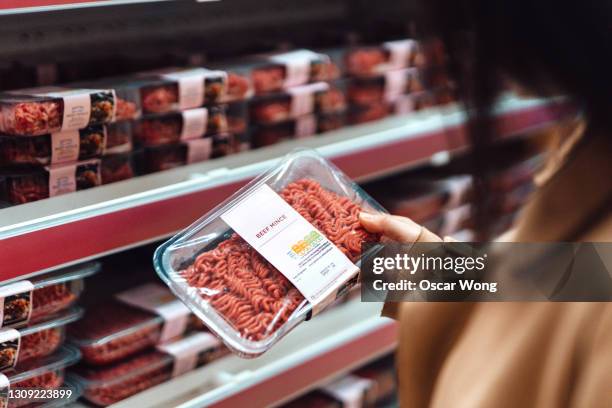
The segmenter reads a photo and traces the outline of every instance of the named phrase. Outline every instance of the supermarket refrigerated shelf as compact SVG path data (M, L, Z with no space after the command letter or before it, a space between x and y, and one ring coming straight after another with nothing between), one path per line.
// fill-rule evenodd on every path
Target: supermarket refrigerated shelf
M466 113L454 105L446 108L413 113L409 116L392 117L378 122L345 128L313 138L296 140L264 148L129 180L67 195L0 210L0 282L18 278L93 258L166 237L190 224L255 176L268 168L280 157L298 147L314 148L330 159L351 177L360 180L386 174L425 162L441 152L451 152L465 148L467 144L464 128ZM547 124L571 112L572 108L562 100L519 99L509 96L502 100L497 109L498 125L503 136L510 136Z
M156 408L168 407L187 408L208 406L227 407L275 406L313 389L337 376L363 365L393 350L396 340L396 326L393 321L380 317L381 304L377 303L364 303L354 300L327 311L297 328L265 354L257 359L248 360L233 356L227 357L115 404L112 408L125 408L137 406Z

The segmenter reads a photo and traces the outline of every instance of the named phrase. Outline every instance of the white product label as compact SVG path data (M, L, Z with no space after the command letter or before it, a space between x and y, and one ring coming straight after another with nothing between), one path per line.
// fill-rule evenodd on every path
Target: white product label
M416 106L414 97L411 95L401 95L395 102L395 114L404 114L409 113L415 111Z
M409 63L416 46L416 42L413 40L399 40L395 41L385 42L384 45L389 51L390 55L389 62L390 68L394 69L407 67Z
M68 193L76 192L76 171L77 165L63 165L56 167L52 166L47 168L49 175L49 196L52 197Z
M286 88L307 83L310 79L310 72L312 62L325 57L310 50L298 50L273 56L270 59L271 61L282 64L286 67L286 75L284 81L284 87Z
M205 90L204 83L207 70L200 68L174 72L161 75L164 78L177 81L179 93L179 109L182 110L200 107L204 104L205 96Z
M250 194L220 217L290 281L313 306L313 316L335 299L338 289L360 271L338 248L267 185L263 184L255 189Z
M202 137L206 133L208 117L208 110L205 108L199 108L197 109L192 109L182 112L182 116L183 124L180 137L182 141Z
M329 84L321 82L316 83L290 88L286 91L291 95L291 111L290 113L291 117L297 117L311 113L314 111L314 105L315 95L317 92L321 92L329 90Z
M0 288L0 327L4 326L24 324L28 322L30 318L32 309L32 297L33 285L29 280L25 280L5 285Z
M19 354L21 337L19 332L14 329L4 329L0 331L0 370L2 371L16 366Z
M80 129L86 127L89 123L91 111L91 99L89 94L76 94L72 95L67 95L63 96L64 107L63 114L62 130Z
M61 132L51 134L51 163L53 164L73 162L78 160L80 144L80 135L78 130L68 130Z
M187 163L194 163L204 161L210 158L212 150L212 137L205 137L207 138L196 139L187 141Z
M359 408L364 406L364 397L369 389L373 386L372 380L366 379L351 375L349 375L322 387L322 391L326 393L342 403L343 408Z
M393 70L385 73L385 79L384 94L386 102L393 102L397 100L400 96L406 93L406 89L408 80L408 72L405 70Z
M219 347L221 344L217 338L211 334L206 332L198 332L177 341L167 344L158 346L157 349L174 356L174 361L172 377L176 377L192 370L197 366L199 353Z
M171 293L168 289L156 284L150 283L138 287L115 295L117 299L129 305L155 313L159 315L165 320L159 342L162 343L182 335L185 331L189 322L190 312L188 308Z
M1 374L0 375L0 408L7 408L8 406L9 398L10 382L6 376L7 375Z
M311 136L315 134L317 130L317 123L315 115L308 115L299 118L295 120L295 138L302 138Z

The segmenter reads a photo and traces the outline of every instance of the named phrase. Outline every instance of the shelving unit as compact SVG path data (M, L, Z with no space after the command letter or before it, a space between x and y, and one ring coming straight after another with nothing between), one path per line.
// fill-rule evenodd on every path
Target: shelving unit
M330 159L352 178L363 180L423 163L442 152L454 152L467 147L464 129L466 113L455 106L441 110L423 111L404 117L394 117L376 123L346 128L314 138L293 141L241 154L80 192L6 209L0 213L0 265L0 280L9 280L87 260L166 237L185 227L216 205L256 175L266 170L277 159L297 147L315 148ZM508 97L500 102L497 114L502 136L507 137L544 125L565 115L571 108L562 101L524 100ZM31 256L34 248L37 256Z
M336 376L347 372L392 350L396 340L396 326L393 321L379 316L381 305L376 303L365 303L355 300L335 308L300 326L264 355L254 360L244 360L232 355L115 404L113 408L143 407L158 408L173 406L179 408L193 408L205 406L228 407L274 406L316 387Z

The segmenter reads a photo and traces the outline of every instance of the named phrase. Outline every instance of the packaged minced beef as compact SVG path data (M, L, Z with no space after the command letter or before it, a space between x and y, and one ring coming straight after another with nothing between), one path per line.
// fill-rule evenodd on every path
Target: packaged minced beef
M347 92L347 99L351 104L364 105L369 105L382 102L393 102L398 99L401 95L424 91L426 88L426 81L421 71L415 68L386 71L383 75L363 78L354 78L349 81Z
M98 365L110 364L157 344L169 341L182 335L193 326L193 317L188 308L173 296L165 287L154 284L146 284L119 294L115 298L88 308L83 319L70 326L69 331L70 341L80 349L83 360L89 364Z
M0 167L10 167L41 166L68 163L96 158L109 154L128 152L132 149L131 131L130 122L123 121L101 125L93 125L83 129L66 131L36 136L25 136L0 135Z
M357 282L363 242L378 242L381 238L364 230L358 219L360 211L381 212L382 208L332 164L313 151L301 150L288 155L285 159L244 187L192 225L159 247L154 256L155 270L177 296L232 350L241 356L254 357L263 353L301 322L318 313ZM378 245L374 244L371 251L378 251Z
M104 125L94 125L84 129L60 132L45 135L24 137L18 136L0 135L0 166L4 167L27 166L40 166L75 162L99 157L105 152L107 133Z
M103 86L115 90L118 99L117 108L117 120L135 119L139 117L143 114L152 113L161 113L175 111L179 109L179 93L178 84L175 80L156 77L144 77L141 75L134 75L130 76L112 77L90 82L86 82L75 84L81 86Z
M225 110L225 106L221 105L207 108L199 108L178 112L155 115L147 115L136 121L133 125L133 136L134 140L144 146L152 146L199 138L206 134L214 134L227 132L227 122Z
M250 116L253 123L271 123L283 121L294 118L313 113L328 113L346 110L347 105L343 87L336 84L332 84L324 82L317 82L309 84L293 87L281 92L278 92L257 97L250 102Z
M129 397L137 393L190 371L197 367L204 365L225 355L229 352L216 337L206 332L194 332L181 339L159 346L155 349L143 352L137 355L108 366L98 367L92 367L84 365L78 366L74 369L72 375L84 387L84 398L94 404L101 406L107 406Z
M47 320L31 324L29 326L16 329L12 328L5 328L0 330L0 371L5 371L21 365L31 360L47 356L53 353L63 344L65 337L66 325L77 320L82 316L83 312L81 308L75 307L50 316Z
M214 136L207 136L197 139L186 140L181 142L149 147L144 148L140 153L141 157L141 167L145 173L157 172L207 160L212 156L213 150Z
M228 76L227 72L219 70L212 70L198 67L196 68L168 68L147 72L140 74L144 77L151 77L174 81L176 82L178 89L178 109L183 110L196 108L211 104L218 103L224 100L228 91Z
M317 116L310 114L279 122L268 124L262 124L255 126L251 129L252 140L252 144L254 148L262 147L293 139L303 138L312 136L316 134L318 129Z
M390 41L379 45L369 46L361 46L350 49L345 53L344 63L346 71L349 75L362 76L376 75L387 71L409 67L418 66L418 53L419 49L418 44L415 40L409 39L404 40Z
M112 183L133 178L137 175L136 169L134 164L133 153L129 152L125 153L120 153L103 156L100 161L101 184L107 184Z
M26 203L94 187L101 184L100 169L100 159L92 159L87 161L20 170L8 170L0 172L0 203L11 205Z
M328 55L304 49L264 56L254 63L251 72L251 77L255 91L257 94L276 91L312 82L333 80L340 76L340 70Z
M28 136L34 136L63 131L82 129L91 125L107 123L115 119L116 102L114 89L72 89L56 87L44 87L4 92L0 94L0 131L6 134Z
M51 355L27 362L0 375L0 407L17 408L27 406L36 406L41 400L32 399L33 394L46 394L42 405L72 400L74 389L70 387L64 387L64 376L66 367L73 365L78 362L80 355L77 349L65 345L61 349Z
M84 286L83 279L98 272L100 268L99 263L87 263L36 276L28 280L22 280L0 286L0 304L2 308L0 315L0 327L16 327L24 325L29 322L36 322L48 319L51 315L68 308L76 302L80 296Z

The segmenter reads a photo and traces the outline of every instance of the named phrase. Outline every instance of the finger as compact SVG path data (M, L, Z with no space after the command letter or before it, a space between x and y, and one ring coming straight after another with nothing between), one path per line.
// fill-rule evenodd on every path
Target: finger
M421 233L422 227L406 217L393 216L386 214L371 214L363 212L360 215L360 221L364 228L370 232L383 234L386 237L395 241L409 243L415 242Z

